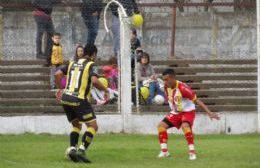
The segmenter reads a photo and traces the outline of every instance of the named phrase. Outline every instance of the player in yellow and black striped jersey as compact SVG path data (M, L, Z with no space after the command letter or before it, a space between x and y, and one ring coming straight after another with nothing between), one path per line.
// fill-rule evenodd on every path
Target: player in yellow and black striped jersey
M60 100L68 119L72 124L73 127L70 136L70 144L69 157L75 162L90 162L85 155L85 151L90 144L98 128L95 115L93 109L88 101L87 97L90 91L92 85L101 90L105 91L108 98L108 90L99 82L97 72L96 72L94 63L97 53L97 49L95 45L90 44L85 46L84 51L85 57L79 58L75 61L71 61L68 65L64 66L59 70L55 73L57 87L61 88L60 82L63 75L67 75L67 82L66 86L64 90L60 89L56 94L57 99ZM82 143L80 146L78 151L76 151L77 146L80 132L82 126L80 122L86 123L87 129L82 138Z

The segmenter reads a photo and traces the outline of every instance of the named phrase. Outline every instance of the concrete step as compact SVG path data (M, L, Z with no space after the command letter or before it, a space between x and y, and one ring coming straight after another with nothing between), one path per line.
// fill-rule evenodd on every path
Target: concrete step
M55 96L55 91L47 90L11 90L5 91L7 90L1 90L0 93L0 97L3 98L54 98ZM215 97L234 96L256 96L257 94L257 89L251 89L249 90L197 90L196 93L198 97Z
M0 81L9 82L14 82L29 81L49 81L50 79L50 75L1 75L0 77Z
M6 66L21 65L43 65L47 62L44 60L2 60L4 61L0 61L0 66Z
M250 83L246 82L232 83L231 82L227 83L199 83L193 82L195 83L189 83L189 86L193 87L191 88L200 89L204 89L221 88L242 88L240 89L245 88L255 88L257 87L257 83L256 82Z
M0 116L7 116L32 115L53 114L60 114L65 115L65 114L61 106L23 106L23 109L19 106L5 107L7 106L0 106ZM209 109L214 112L248 112L257 111L257 106L255 105L239 105L241 106L233 105L208 105ZM158 113L162 112L167 114L170 110L168 106L164 106L152 105L150 106L140 106L140 112L145 113L154 112ZM95 112L98 114L106 114L110 113L114 114L119 113L117 106L118 105L104 105L106 106L101 106L95 107L94 105ZM197 112L204 112L203 110L198 107L197 108ZM133 112L136 112L136 107L133 107Z
M61 104L57 102L55 98L22 98L24 99L18 98L2 98L4 99L0 99L0 104L3 106L33 106L37 105L44 106L56 106ZM254 97L231 97L213 98L200 98L205 104L212 105L255 105L257 104L257 100L256 96Z
M180 73L187 74L204 73L256 73L257 71L257 67L255 66L251 66L253 67L175 67L174 69L177 75L178 74L182 74ZM165 67L155 67L155 72L159 74L163 73L163 72L165 69Z
M0 73L8 74L11 73L37 73L50 74L50 68L46 67L13 67L11 68L7 66L8 67L2 68L4 67L0 67Z
M34 115L51 114L60 114L65 115L65 113L61 105L54 106L48 105L50 106L41 106L37 105L39 106L23 106L21 109L21 106L0 106L0 116L7 116L28 115ZM107 105L103 106L93 106L93 109L94 107L96 113L118 113L118 110L117 105Z
M230 64L231 65L255 65L257 64L257 60L255 59L174 59L172 60L164 61L166 60L157 61L153 61L152 59L151 64L156 65L187 65L187 64L191 65L198 64L207 65L212 64L217 65L221 64L226 65Z
M48 84L22 84L24 85L17 83L19 84L0 84L0 90L50 90L50 85Z

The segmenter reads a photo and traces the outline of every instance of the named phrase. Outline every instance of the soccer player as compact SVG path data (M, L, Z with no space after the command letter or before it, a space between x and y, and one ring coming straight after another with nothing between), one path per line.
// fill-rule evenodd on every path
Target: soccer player
M95 134L96 134L98 127L93 109L88 101L87 97L90 91L91 83L95 87L106 92L106 97L110 96L108 90L99 82L98 77L94 63L97 53L97 49L94 44L90 44L85 46L84 51L84 57L80 58L75 61L71 61L68 65L63 67L55 73L56 83L57 87L60 88L57 92L56 95L57 100L62 102L61 103L67 116L68 121L72 124L72 130L70 134L70 146L68 154L72 161L77 162L83 162L88 163L90 162L86 156L85 153L92 141ZM82 143L77 151L77 146L80 132L82 127L81 123L85 123L87 129L82 138ZM61 89L60 79L67 73L67 82L66 86L64 90Z
M165 117L158 125L158 129L159 141L161 150L158 156L159 158L166 157L170 156L167 146L168 137L167 130L172 127L176 127L177 129L182 128L188 145L189 151L189 160L195 160L196 156L194 144L194 137L192 131L193 122L195 118L195 104L199 105L208 115L211 119L215 119L220 120L219 116L215 113L211 112L208 108L202 101L198 99L195 93L189 86L182 82L177 80L176 79L175 73L173 69L166 69L163 73L163 79L165 87L165 92L167 100L168 100L171 111Z

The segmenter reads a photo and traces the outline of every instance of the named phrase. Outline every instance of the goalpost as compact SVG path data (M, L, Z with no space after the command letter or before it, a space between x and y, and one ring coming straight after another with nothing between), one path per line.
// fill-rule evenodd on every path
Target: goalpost
M256 1L257 5L257 93L258 91L257 96L257 132L260 133L260 4L259 0Z
M119 110L121 113L122 117L123 131L127 133L131 133L131 122L132 124L131 115L131 63L131 59L130 38L130 20L126 13L125 9L124 8L119 2L115 0L110 0L112 1L108 2L104 10L104 25L107 32L111 31L108 28L106 19L107 11L110 5L113 3L117 4L119 8L118 9L119 18L120 22L120 59L120 65L118 65L120 70L119 81L119 98L118 100Z

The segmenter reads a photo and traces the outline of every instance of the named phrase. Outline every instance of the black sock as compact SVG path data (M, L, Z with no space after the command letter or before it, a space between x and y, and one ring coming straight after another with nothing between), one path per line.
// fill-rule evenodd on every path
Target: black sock
M76 147L78 143L79 135L79 133L77 132L73 132L73 130L70 134L70 146L72 146Z

